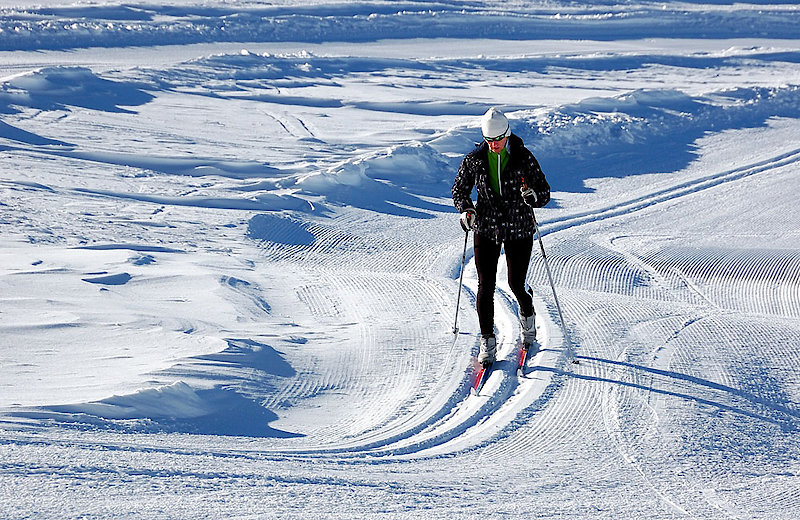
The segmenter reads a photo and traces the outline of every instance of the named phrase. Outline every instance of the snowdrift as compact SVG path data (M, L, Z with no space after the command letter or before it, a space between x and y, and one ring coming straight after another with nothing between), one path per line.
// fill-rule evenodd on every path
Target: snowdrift
M733 38L768 32L774 38L795 38L798 13L783 1L760 2L759 17L753 17L748 9L693 9L691 5L669 3L656 5L640 4L635 9L626 4L599 0L576 5L566 1L516 7L511 13L493 2L464 5L420 2L383 3L363 2L283 7L246 7L239 9L215 6L170 5L41 7L24 9L5 8L0 30L3 37L0 50L47 49L93 46L162 45L223 41L363 41L391 38L467 38L498 37L510 40L575 38L580 39L612 39L658 37L685 38Z

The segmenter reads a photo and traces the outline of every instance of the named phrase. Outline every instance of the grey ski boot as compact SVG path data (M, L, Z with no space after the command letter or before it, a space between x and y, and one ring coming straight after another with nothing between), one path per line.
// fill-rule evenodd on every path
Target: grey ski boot
M519 319L522 337L522 341L527 344L531 344L535 341L536 337L535 316L535 312L529 316L525 317L520 314Z
M490 335L488 336L482 336L480 350L478 357L478 361L483 367L487 367L495 361L496 355L496 339L494 335Z

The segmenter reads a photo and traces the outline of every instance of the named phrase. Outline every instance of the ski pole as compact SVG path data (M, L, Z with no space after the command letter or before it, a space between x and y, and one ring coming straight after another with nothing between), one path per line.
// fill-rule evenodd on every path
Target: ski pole
M570 361L575 364L579 364L579 360L574 355L572 343L566 328L560 304L557 296L556 291L548 261L546 255L538 224L532 207L531 209L533 222L535 231L540 247L543 260L556 305L560 320L561 328L567 343L568 356Z
M462 290L464 271L466 256L466 252L469 233L469 230L465 230L465 238L463 251L462 256L461 268L459 285L457 301L453 331L453 334L458 335L458 315L460 307L460 301Z
M462 255L461 269L457 301L453 331L453 340L446 358L446 362L442 364L442 368L436 380L442 380L445 374L446 369L449 365L450 360L452 356L453 350L458 340L458 315L460 307L460 301L462 290L466 258L466 253L469 231L465 229L465 236L464 247Z

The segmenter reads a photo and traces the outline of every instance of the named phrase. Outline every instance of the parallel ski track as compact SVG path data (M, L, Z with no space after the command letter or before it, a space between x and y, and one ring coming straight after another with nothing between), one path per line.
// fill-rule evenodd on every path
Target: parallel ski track
M328 323L350 323L356 344L341 349L356 352L353 360L344 352L333 363L332 372L326 372L318 360L311 370L323 370L323 383L309 385L307 380L316 378L305 370L300 381L290 384L271 399L270 404L333 391L345 393L353 404L351 409L337 413L335 421L306 433L316 447L298 447L280 451L283 455L352 457L413 455L424 451L428 457L448 452L437 448L457 438L488 439L515 416L516 375L497 370L487 386L488 398L473 398L468 395L465 375L471 371L466 357L476 346L474 336L459 335L455 355L440 348L426 357L419 345L436 345L442 338L430 336L440 330L429 323L431 312L445 316L444 310L453 308L451 289L416 273L440 264L441 248L422 245L415 249L402 240L389 238L378 243L359 234L360 228L368 230L376 224L351 218L335 227L312 223L305 228L315 236L312 245L302 246L281 244L282 237L276 236L262 244L264 254L274 261L316 266L315 283L297 288L297 297L307 304L312 315L324 326ZM517 346L516 309L512 298L501 291L497 305L502 359L513 359ZM365 383L375 361L379 355L385 371L386 357L396 356L394 377L370 388ZM369 316L357 311L365 308L398 316L398 331L372 331ZM484 426L480 425L485 417L492 417L501 406L507 410L505 422ZM442 381L430 381L430 374L443 363L451 365ZM474 296L476 280L468 276L465 289ZM461 323L475 325L475 317L465 311ZM411 357L403 346L403 341L415 347ZM337 251L354 250L357 254L339 255ZM471 263L466 270L475 273Z
M519 331L516 322L516 311L510 304L510 296L501 289L496 304L496 324L499 331L498 361L483 391L481 396L464 396L453 408L453 413L439 421L431 422L427 428L417 434L385 447L380 454L389 455L410 455L415 458L441 456L485 441L495 436L497 431L513 419L517 412L531 396L520 392L513 361L517 352ZM536 358L533 363L540 363L542 358ZM471 284L475 284L476 280L471 280Z
M719 326L708 327L716 321L699 322L697 316L686 319L681 330L693 330L691 342L664 328L666 344L684 345L680 350L670 346L665 376L630 365L614 365L585 359L575 377L566 380L543 406L547 413L523 412L506 439L486 448L485 455L496 460L560 456L569 457L569 446L598 427L598 417L592 403L603 402L603 425L629 467L603 468L607 474L634 470L649 490L677 514L705 516L719 514L720 508L742 511L743 502L732 505L716 497L707 499L690 476L674 478L658 474L659 463L645 461L663 459L680 446L673 442L664 449L658 440L658 424L680 422L680 416L669 417L696 400L703 406L718 406L756 421L763 416L769 421L797 428L797 398L786 395L800 349L790 346L798 331L793 326L775 333L774 319L782 323L797 317L800 256L793 251L722 251L697 257L697 251L669 249L639 256L597 244L573 244L552 254L558 282L571 323L577 323L583 357L624 361L628 354L614 349L615 344L628 344L641 324L663 321L664 312L647 308L660 302L685 303L686 309L721 315ZM797 162L800 157L797 150L772 160L710 177L601 212L555 223L548 231L562 231L650 206L657 203ZM727 367L713 360L754 360L746 338L751 335L770 338L771 347L758 353L772 371L777 361L786 358L787 369L773 378L762 373L752 379L759 389L733 376L748 373L743 367ZM749 316L760 315L774 323L744 335L730 332L730 312ZM542 266L533 263L530 275L540 294L548 294ZM708 474L693 473L713 487L729 477L711 470ZM609 306L608 296L618 293L626 299L620 306ZM594 294L603 296L599 309L588 304ZM707 345L705 352L697 352L696 345ZM630 296L644 305L630 305ZM703 372L691 371L696 366L705 367ZM679 406L667 405L677 399Z
M785 392L792 368L778 374L759 374L750 381L736 379L733 374L748 374L745 367L728 366L718 360L757 365L785 359L790 368L797 365L798 348L786 348L800 332L796 326L775 327L772 323L761 326L748 324L732 329L728 313L709 319L688 318L679 336L671 332L680 318L664 318L658 301L641 300L641 305L631 305L621 297L618 305L609 304L608 298L587 294L569 300L569 308L576 321L581 322L580 341L584 354L577 380L568 382L584 386L583 395L560 395L548 403L547 413L535 417L512 435L506 445L520 448L519 452L498 448L497 453L536 456L568 455L568 439L544 436L526 445L525 440L536 438L531 431L539 417L577 415L582 402L588 407L600 401L603 411L603 424L620 455L640 477L651 492L679 513L708 517L712 505L705 503L697 482L706 481L710 487L721 485L731 477L726 473L698 464L702 469L680 476L663 475L658 472L671 456L680 451L703 454L703 444L687 445L685 438L672 438L665 426L679 424L693 417L696 404L732 414L739 420L781 424L796 428L800 417L796 406ZM617 351L610 347L616 343L652 348L648 344L657 344L660 336L666 346L657 353L664 363L648 368L649 350L637 352ZM755 336L773 338L770 343L784 346L753 353L745 338ZM599 426L585 415L575 434L588 433ZM650 342L630 342L639 335ZM612 475L616 468L610 466L602 470ZM788 442L777 433L775 442ZM590 387L601 393L591 395ZM693 306L687 304L686 309L690 313Z
M625 215L650 207L656 204L668 201L752 176L772 171L776 169L797 164L800 160L800 149L795 149L765 160L760 161L744 166L695 179L629 200L590 211L575 214L555 219L542 225L542 233L554 233L592 222Z
M336 411L317 427L304 431L309 441L285 452L305 456L358 454L409 438L449 414L456 403L467 395L464 373L472 342L461 334L456 352L449 352L450 336L438 332L447 331L455 301L455 287L426 275L432 266L442 268L440 256L455 257L452 251L427 244L415 248L405 239L409 232L373 236L370 231L375 225L373 216L361 217L357 214L340 218L334 226L311 222L304 228L315 236L313 242L306 245L287 245L291 237L272 236L261 244L263 252L273 261L298 265L312 272L314 282L295 289L298 299L307 305L312 316L322 329L344 325L345 331L330 332L337 339L320 344L320 348L338 351L335 356L322 361L319 354L311 367L272 398L267 404L298 400L311 395L338 393L347 396L347 403L333 405ZM413 239L440 240L438 234L420 232ZM384 326L386 313L397 317L395 326ZM430 374L435 371L445 375L440 381L431 381ZM461 319L465 325L475 321L470 314ZM443 386L450 389L444 393L437 389ZM398 225L391 219L386 219L388 225ZM395 369L386 369L387 360ZM313 443L314 448L301 446ZM378 329L372 323L382 324Z
M397 424L412 422L426 401L423 397L429 390L431 383L426 376L439 367L433 354L442 352L441 338L431 337L428 320L419 318L437 311L447 301L443 288L416 278L397 275L361 273L347 276L340 274L319 274L320 286L302 288L302 295L317 294L305 302L319 305L309 308L324 328L336 320L325 319L330 312L325 303L338 298L340 310L337 319L348 323L341 340L321 344L321 348L335 351L335 357L315 366L323 372L317 375L305 374L271 400L296 399L331 391L347 395L349 402L341 406L334 422L306 433L321 444L335 444L339 449L344 444L376 442L375 437L396 436ZM375 328L371 323L384 323L378 317L363 313L358 309L371 309L376 313L389 312L389 303L399 319L395 328ZM415 351L410 357L408 345L432 344L433 352ZM316 384L309 386L308 380L318 380ZM395 367L387 371L386 364Z
M546 413L537 413L527 418L517 430L511 433L507 441L487 450L488 455L502 455L509 458L520 457L539 457L550 456L556 453L568 453L572 445L586 433L596 430L599 426L600 417L596 405L600 397L597 385L586 384L585 378L603 378L605 374L592 372L594 365L584 363L576 369L579 378L566 377L559 387L558 397L549 400L546 404ZM602 337L606 320L599 324L595 318L597 310L582 311L584 298L565 293L562 297L562 304L571 310L571 318L585 324L580 333L580 343L582 348L598 353L598 357L614 355L613 349L615 342ZM619 315L620 320L627 318Z
M661 249L640 256L618 249L579 241L550 255L551 265L560 286L619 294L647 299L688 303L754 314L796 318L800 318L800 253L789 250L739 250L700 251L684 248ZM531 279L545 290L547 281L543 266L534 262L531 266Z
M470 405L461 385L428 387L420 386L435 360L420 363L419 356L400 355L394 366L404 375L387 383L408 401L380 397L373 388L359 387L354 375L369 371L377 345L373 331L361 326L359 340L365 352L351 375L327 374L328 384L307 389L284 389L281 398L295 391L324 392L336 387L373 404L343 416L341 422L314 433L314 437L332 439L315 449L284 450L283 454L355 456L365 453L375 456L435 456L480 446L485 455L510 459L524 454L535 456L556 452L599 425L617 424L608 420L608 405L603 413L590 404L623 396L613 410L641 406L625 392L610 391L606 382L620 376L618 367L586 362L577 378L559 376L549 392L557 391L557 399L545 392L533 398L520 399L513 378L493 376L496 381L486 389L492 395L483 406ZM580 312L585 291L626 296L707 308L731 307L733 311L797 317L799 284L777 289L764 288L772 282L795 279L800 272L800 256L790 251L764 254L696 256L696 251L659 250L641 257L615 247L580 244L550 256L566 308L571 308L570 326L578 322L582 350L599 359L617 360L621 354L605 332L615 324L638 324L659 319L657 315L638 312L601 317L603 310ZM405 291L417 301L432 297L417 287L427 281L408 274L438 261L438 253L422 244L416 250L400 238L387 238L377 244L358 232L370 227L356 217L348 217L348 222L340 221L336 227L313 223L306 228L316 236L312 246L288 246L276 242L262 245L269 258L319 266L323 278L353 267L353 256L336 255L337 251L361 251L356 268L359 272L398 273L395 282L386 284L386 275L378 275L385 285L366 282L366 275L337 279L335 286L348 288L349 298L361 294L376 302L389 297L395 291ZM545 227L551 233L618 216L662 202L800 161L800 149L769 160L712 175L593 213L569 217ZM499 298L498 327L506 340L516 335L515 326L503 322L516 313L512 297ZM323 292L315 296L318 317L342 319L335 296ZM653 386L653 376L628 370L624 384L634 389ZM541 265L533 262L530 278L541 294L548 294ZM449 387L450 397L427 407L418 403L433 392L438 392ZM424 333L405 330L396 339L425 343ZM735 385L727 371L721 369L710 377L723 386ZM547 322L548 335L562 340L551 315ZM736 284L721 278L727 273L736 272L740 278ZM557 373L555 366L534 368L534 373ZM301 299L309 299L310 286L298 292ZM364 316L348 316L348 320L363 324ZM448 297L438 294L442 309L446 308ZM505 346L500 358L512 355L511 349ZM561 431L561 439L542 434ZM609 432L620 441L620 432ZM498 421L501 408L506 419Z
M510 410L507 421L513 419L516 382L516 374L506 374L501 367L493 376L487 390L492 394L487 398L477 398L469 396L466 385L457 383L451 375L444 383L456 391L448 397L436 397L441 391L442 382L435 388L425 388L423 378L433 367L429 364L419 371L416 378L409 377L407 356L398 358L398 375L405 374L404 378L393 384L395 389L405 383L405 391L399 393L412 399L403 410L387 408L387 403L377 403L372 407L385 413L392 412L395 417L383 423L359 424L360 433L343 436L338 423L325 431L314 432L315 437L321 434L337 441L312 449L300 449L282 450L283 455L310 456L327 455L341 457L360 457L367 452L372 457L412 455L424 452L426 456L437 456L449 451L436 448L461 437L476 439L486 439L492 436L497 429L496 425L481 426L484 417L492 417L499 408L503 407ZM501 337L500 357L512 359L516 351L517 330L511 328L516 319L498 319L505 331L512 329L514 334L504 333ZM360 408L357 413L374 418L375 413ZM459 372L459 363L454 363L454 375L463 374L463 364ZM367 392L365 400L373 394Z

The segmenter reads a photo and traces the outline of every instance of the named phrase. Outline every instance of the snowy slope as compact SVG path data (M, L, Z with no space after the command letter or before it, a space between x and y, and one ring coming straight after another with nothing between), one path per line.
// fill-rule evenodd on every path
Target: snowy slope
M797 518L800 513L800 211L796 203L800 182L800 9L792 2L343 2L71 3L4 1L0 12L0 518L476 518ZM537 213L570 337L564 338L543 263L536 250L527 277L534 291L540 349L518 380L513 365L517 347L516 304L501 270L496 305L500 360L481 397L469 396L479 338L474 303L477 281L469 247L457 334L452 334L463 238L449 192L460 158L480 139L477 117L492 105L504 106L516 132L538 157L553 188L553 202ZM581 362L572 366L563 356L570 340Z

